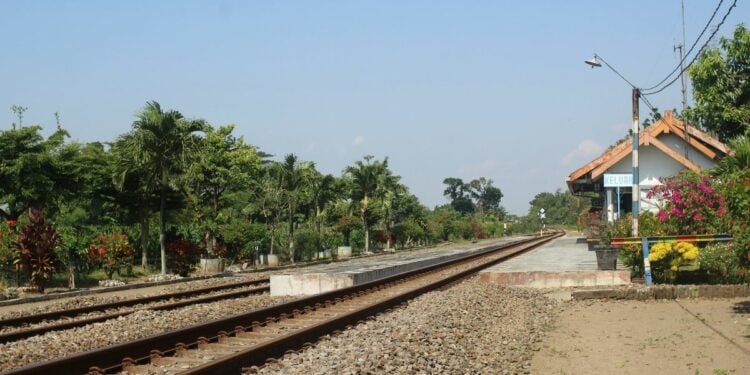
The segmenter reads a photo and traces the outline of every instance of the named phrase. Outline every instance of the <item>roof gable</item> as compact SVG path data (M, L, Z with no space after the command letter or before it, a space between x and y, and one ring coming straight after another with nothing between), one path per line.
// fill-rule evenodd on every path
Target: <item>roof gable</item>
M639 145L652 145L687 168L699 172L700 167L658 139L663 134L673 133L684 139L686 128L684 122L676 118L671 111L666 111L664 115L659 121L639 132ZM591 180L595 180L615 164L632 153L632 137L605 152L597 158L571 173L567 179L569 184L584 177ZM714 159L728 155L732 151L717 139L693 127L687 126L688 143L694 148L710 159Z

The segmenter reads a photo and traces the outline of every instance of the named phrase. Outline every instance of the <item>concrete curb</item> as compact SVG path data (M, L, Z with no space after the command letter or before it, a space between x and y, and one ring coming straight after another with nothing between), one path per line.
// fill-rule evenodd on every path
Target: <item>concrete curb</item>
M746 284L738 285L668 285L646 286L636 288L620 289L607 289L575 291L570 294L573 300L598 299L639 300L646 300L697 299L750 297L750 285Z

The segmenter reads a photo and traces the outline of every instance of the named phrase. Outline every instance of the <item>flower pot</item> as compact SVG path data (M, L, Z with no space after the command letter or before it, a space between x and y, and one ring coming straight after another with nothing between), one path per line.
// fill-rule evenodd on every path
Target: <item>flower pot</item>
M593 246L596 253L597 263L597 270L615 270L616 268L617 259L619 254L619 248L611 246Z
M599 246L600 239L598 238L586 238L586 241L588 248L589 251L593 251L596 246Z
M202 273L220 273L224 271L224 265L223 258L201 258L200 261L199 268Z
M277 254L268 254L267 257L267 264L269 268L274 268L279 266L279 259Z
M338 259L346 259L351 257L352 251L352 250L351 246L339 246L337 249L337 253Z

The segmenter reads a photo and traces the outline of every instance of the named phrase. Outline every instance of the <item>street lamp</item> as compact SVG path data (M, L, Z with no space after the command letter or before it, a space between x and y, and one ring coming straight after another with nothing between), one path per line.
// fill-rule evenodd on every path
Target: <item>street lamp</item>
M632 212L633 222L632 227L633 237L638 237L638 219L640 196L639 165L639 156L638 152L639 146L639 108L640 90L597 54L595 54L592 58L584 62L593 68L602 66L602 62L605 65L631 86L632 90L632 141L633 145L632 158L632 177L633 181L632 192Z

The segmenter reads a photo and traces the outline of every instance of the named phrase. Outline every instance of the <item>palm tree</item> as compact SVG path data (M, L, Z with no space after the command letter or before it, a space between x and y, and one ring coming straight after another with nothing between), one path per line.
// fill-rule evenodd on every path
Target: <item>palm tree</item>
M330 174L324 175L314 170L309 180L311 198L314 211L313 216L318 238L321 238L321 229L323 213L327 205L338 197L338 193L336 189L336 178Z
M732 149L732 153L723 158L714 169L712 174L719 176L727 176L733 173L747 170L750 166L750 134L748 135L738 137L730 141L730 148Z
M391 232L393 225L393 206L395 202L399 197L407 192L407 188L400 183L400 176L392 174L387 165L387 158L383 163L380 175L378 177L378 185L376 188L376 194L380 201L383 211L387 240L387 248L391 248Z
M356 161L354 165L346 167L344 173L351 178L353 185L351 192L351 197L353 202L358 202L360 207L360 215L365 233L365 251L369 253L369 228L367 220L367 214L371 198L373 198L376 193L380 176L387 167L387 156L382 163L378 161L370 162L374 158L371 154L364 157L364 161Z
M176 190L177 177L183 172L182 167L189 152L195 142L193 132L202 130L204 125L203 121L186 120L180 112L173 110L163 111L158 102L150 101L137 115L137 120L133 122L132 136L128 147L132 153L135 162L148 168L154 176L159 198L159 238L161 257L161 270L162 274L166 273L166 223L167 197L171 191Z
M294 217L296 214L303 190L309 178L309 173L312 164L300 162L297 156L291 153L286 155L283 162L278 165L278 169L281 179L281 184L286 195L287 200L288 220L288 237L290 258L293 264L295 260L294 245L294 232L295 222Z
M117 190L117 198L118 204L127 208L132 212L130 216L137 216L137 221L140 226L141 265L145 270L148 260L149 216L158 209L159 202L157 194L158 188L153 174L147 165L141 165L135 160L133 151L135 139L132 132L120 136L113 145L112 151L117 161L115 167L114 183Z

